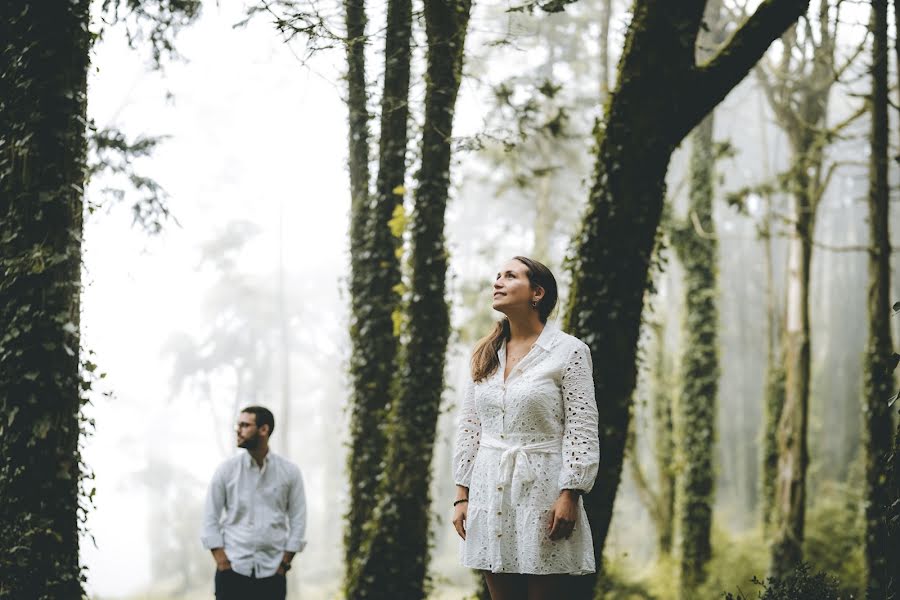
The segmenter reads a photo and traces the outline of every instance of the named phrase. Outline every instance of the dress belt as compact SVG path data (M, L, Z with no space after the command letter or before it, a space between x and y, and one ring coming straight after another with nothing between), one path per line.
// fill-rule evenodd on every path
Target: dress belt
M535 475L529 457L530 453L542 453L546 454L561 453L562 439L524 444L516 444L507 442L489 434L483 434L480 444L481 447L502 451L499 465L501 480L507 486L511 485L517 464L521 472L517 483L527 483L535 480Z

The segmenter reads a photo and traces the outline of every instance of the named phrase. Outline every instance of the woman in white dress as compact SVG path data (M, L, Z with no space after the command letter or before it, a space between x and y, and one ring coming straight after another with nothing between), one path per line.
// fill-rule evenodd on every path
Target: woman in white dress
M547 267L531 259L517 256L503 265L493 286L493 308L505 314L494 330L477 344L472 357L472 377L465 394L454 456L454 475L457 486L453 523L461 539L461 562L466 566L483 571L493 600L562 599L569 576L595 572L591 533L580 496L593 487L599 464L598 416L594 393L590 350L584 343L546 322L557 301L557 283Z

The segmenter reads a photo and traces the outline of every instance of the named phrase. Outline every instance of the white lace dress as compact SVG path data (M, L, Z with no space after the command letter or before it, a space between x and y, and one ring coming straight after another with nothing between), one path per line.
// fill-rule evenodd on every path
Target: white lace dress
M469 488L466 529L468 538L460 544L461 563L467 567L495 572L538 574L585 574L595 571L591 534L581 499L574 531L569 538L553 541L548 537L552 509L562 489L591 490L599 465L598 413L594 395L590 350L583 342L548 323L530 351L504 381L506 343L499 351L500 368L489 379L467 385L456 441L454 460L455 483Z

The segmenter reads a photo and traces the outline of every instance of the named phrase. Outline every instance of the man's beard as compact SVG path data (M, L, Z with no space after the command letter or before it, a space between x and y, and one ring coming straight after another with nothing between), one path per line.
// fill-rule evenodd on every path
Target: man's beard
M254 450L258 447L259 443L259 437L258 433L252 436L252 437L244 439L243 441L238 444L238 447L243 448L249 450Z

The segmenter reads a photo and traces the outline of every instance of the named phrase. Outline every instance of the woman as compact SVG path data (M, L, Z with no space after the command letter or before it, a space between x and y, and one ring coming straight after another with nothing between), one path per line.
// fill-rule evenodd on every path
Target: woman
M483 571L493 600L563 598L568 575L592 573L595 569L591 534L580 496L592 488L599 464L598 415L595 401L590 350L584 343L546 322L557 301L557 284L549 269L537 261L517 256L502 267L493 286L493 308L505 315L492 332L477 343L472 359L472 379L466 391L456 443L454 473L457 488L453 523L461 538L461 558L463 565Z

